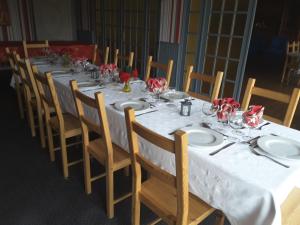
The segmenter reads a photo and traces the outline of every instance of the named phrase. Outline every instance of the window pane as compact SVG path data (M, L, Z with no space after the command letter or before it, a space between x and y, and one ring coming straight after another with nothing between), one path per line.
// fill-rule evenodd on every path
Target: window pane
M222 30L222 34L230 34L232 24L233 20L232 22L233 18L233 14L224 14L223 17Z
M220 14L218 13L214 13L211 15L210 28L210 33L218 33L219 26L220 20Z
M213 10L221 10L222 4L222 0L214 0L213 3Z
M225 66L226 60L222 59L217 59L215 71L213 75L216 75L217 71L221 71L224 72L225 68Z
M236 0L226 0L225 6L225 10L228 11L234 11L235 5Z
M219 47L218 56L227 57L227 55L229 44L229 38L222 37L220 38Z
M206 49L207 54L215 55L216 53L217 38L215 37L211 37L211 35L208 39L207 46L206 45L207 49L207 51Z
M241 50L242 42L242 38L233 38L232 41L232 43L230 57L232 58L239 59Z
M234 31L234 35L243 35L244 33L246 22L246 16L248 15L244 14L239 14L235 16L237 17L236 18Z
M213 68L214 58L210 57L206 57L204 69L204 74L211 75L212 73Z
M200 6L202 2L201 0L192 0L191 3L190 11L200 11Z
M234 85L233 83L225 82L225 85L223 95L225 97L229 97L233 96L234 89Z
M238 5L238 11L248 11L249 1L250 0L239 0Z
M236 79L237 70L238 66L238 62L234 61L230 61L228 62L227 73L227 79L234 80Z
M188 35L187 47L187 51L190 52L195 52L197 51L198 37L197 35Z

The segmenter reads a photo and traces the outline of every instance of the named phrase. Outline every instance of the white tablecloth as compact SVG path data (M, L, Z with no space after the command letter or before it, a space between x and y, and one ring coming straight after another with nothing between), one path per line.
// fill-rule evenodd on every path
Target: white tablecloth
M300 164L290 163L291 167L287 169L263 157L260 157L250 152L248 145L238 143L213 156L208 155L213 149L195 149L189 148L190 191L214 207L223 211L232 225L281 225L281 213L280 206L284 201L289 193L300 181ZM203 120L204 116L201 111L203 101L197 100L193 100L192 115L189 117L183 117L179 115L179 108L169 107L165 104L158 106L158 111L136 117L138 122L152 130L171 139L174 137L167 134L176 129L184 126L192 122L196 126ZM128 144L125 123L124 113L116 110L110 104L118 100L123 100L135 98L139 98L145 95L141 90L137 84L132 84L132 92L128 93L122 92L122 86L112 86L99 90L105 94L105 100L110 129L113 142L127 150L128 150ZM55 76L54 80L61 103L63 109L75 115L75 108L72 95L69 86L69 80L74 79L81 81L85 81L90 80L89 76L84 73L70 76ZM175 168L174 158L170 153L163 151L159 151L157 147L149 143L144 140L140 140L140 148L143 154L164 169L174 174ZM300 139L300 132L283 126L272 123L261 131L254 131L253 136L273 133L296 140ZM96 112L90 109L85 109L91 119L98 121ZM40 71L44 72L53 69L59 69L48 66L39 66ZM94 96L95 90L84 92L90 96Z

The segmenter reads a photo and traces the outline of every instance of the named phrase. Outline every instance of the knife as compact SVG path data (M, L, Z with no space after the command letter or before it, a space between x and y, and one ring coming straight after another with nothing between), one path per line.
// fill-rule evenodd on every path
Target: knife
M216 150L208 154L212 156L227 148L232 145L236 143L235 142L231 142L227 144L219 149Z

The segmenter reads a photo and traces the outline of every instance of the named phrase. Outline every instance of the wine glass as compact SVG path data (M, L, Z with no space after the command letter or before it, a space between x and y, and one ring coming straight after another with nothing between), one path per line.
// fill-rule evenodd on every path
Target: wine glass
M244 125L243 111L237 110L238 111L234 111L229 114L228 122L229 126L233 129L232 133L241 136L245 134L240 130L246 127Z
M248 134L247 138L252 138L253 134L252 136L252 130L254 129L260 124L261 120L256 114L252 115L247 115L245 112L243 115L243 121L244 125L248 128Z
M204 102L202 106L202 111L205 116L205 120L207 120L203 122L209 123L207 124L210 125L212 124L210 122L206 122L209 121L209 117L213 117L212 116L216 115L218 108L218 107L213 105L212 103L208 102Z

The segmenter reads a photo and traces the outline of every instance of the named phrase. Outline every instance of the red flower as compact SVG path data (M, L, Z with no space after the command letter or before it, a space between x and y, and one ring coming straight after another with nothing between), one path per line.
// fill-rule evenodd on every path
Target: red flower
M135 78L139 77L138 76L138 70L136 69L135 68L132 72L132 76Z
M128 82L129 78L130 80L130 74L126 72L120 72L119 77L122 83L123 83L126 82L124 83Z
M165 78L151 78L147 81L147 85L148 87L150 92L160 92L164 91L167 87L167 82Z

